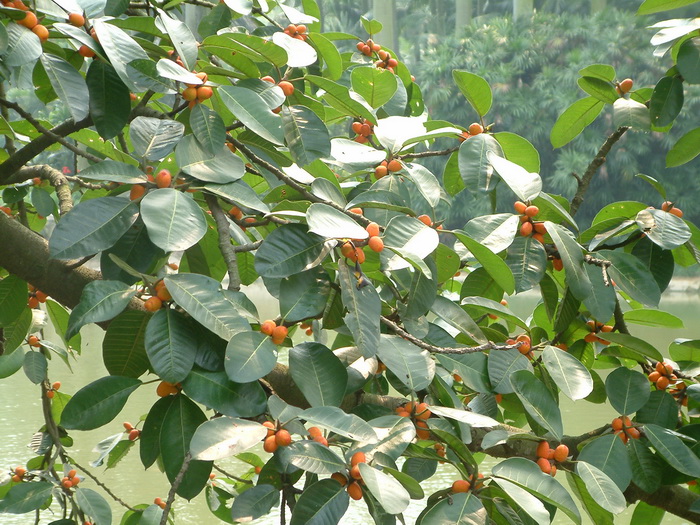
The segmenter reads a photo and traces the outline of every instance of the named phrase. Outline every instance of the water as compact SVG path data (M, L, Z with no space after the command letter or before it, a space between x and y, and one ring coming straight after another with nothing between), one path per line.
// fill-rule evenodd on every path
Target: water
M134 447L115 469L93 468L88 465L98 455L91 450L99 441L122 430L123 421L135 422L145 415L157 398L154 383L139 388L130 398L121 414L107 426L93 431L73 432L74 444L69 451L76 461L93 472L119 497L131 505L150 503L157 497L165 499L169 486L164 475L154 466L145 471L138 457L138 448ZM4 470L24 465L34 454L26 447L34 433L42 426L40 388L30 383L21 371L10 378L0 381L0 396L4 407L0 415L0 468ZM60 360L54 359L50 364L51 381L61 380L61 391L72 394L82 385L107 374L101 359L102 331L93 324L82 329L83 342L82 357L72 374ZM653 343L663 354L675 338L700 338L700 326L694 321L700 317L700 296L695 294L672 294L664 297L660 307L682 318L687 326L683 329L664 331L636 325L630 327L634 334ZM575 403L562 396L561 403L566 434L575 435L608 423L617 415L609 405L596 405L582 401ZM189 503L178 498L174 507L179 525L207 523L219 523L207 509L202 496ZM442 465L435 476L423 484L426 495L447 487L458 477L456 470L448 465ZM341 522L346 525L356 525L372 523L363 503L351 501L349 510ZM509 299L510 307L519 315L527 317L534 306L535 296L522 295ZM263 318L275 317L274 302L256 289L256 304ZM0 522L4 525L23 525L34 521L26 515L2 515ZM424 507L424 503L413 501L405 513L407 523L412 523ZM224 470L236 474L246 469L236 459L218 462ZM117 524L125 509L110 499ZM280 523L276 513L256 521L261 524ZM616 518L616 523L629 523L633 507ZM102 491L91 479L87 478L80 485ZM487 472L498 460L486 459L481 468ZM663 521L668 525L681 523L678 518L670 516ZM571 523L563 514L558 513L556 523ZM59 518L45 513L43 524ZM560 475L556 477L564 483L564 476ZM591 522L584 515L584 522Z

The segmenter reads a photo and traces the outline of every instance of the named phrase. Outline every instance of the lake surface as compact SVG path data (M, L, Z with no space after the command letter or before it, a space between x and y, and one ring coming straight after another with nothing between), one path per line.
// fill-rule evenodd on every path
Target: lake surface
M88 463L98 457L92 448L105 437L121 432L123 421L135 422L146 413L157 398L154 383L139 388L130 398L121 414L110 424L98 430L83 432L75 431L71 434L75 441L70 451L80 464L89 468L119 497L133 506L140 503L150 504L156 496L165 499L169 486L164 475L155 466L145 471L139 459L138 448L134 447L116 469L90 468ZM3 407L0 413L0 468L6 469L25 464L34 454L26 447L33 435L42 425L40 387L32 384L21 371L10 378L0 380L0 397ZM661 307L684 320L685 329L664 331L636 325L630 326L632 333L652 343L666 356L669 344L676 338L700 338L700 294L672 293L663 297ZM83 340L81 360L72 374L61 361L55 359L50 362L50 381L61 380L61 391L72 394L82 385L107 374L101 359L102 331L93 324L81 330ZM583 401L573 402L561 395L561 406L566 434L576 435L610 422L617 415L609 405L597 405ZM200 496L190 503L178 498L174 507L178 525L221 523L207 510L204 498ZM423 484L426 495L450 486L459 475L450 465L442 465L435 476ZM341 523L345 525L362 525L372 523L363 503L351 501L351 506ZM523 294L509 298L510 308L523 318L527 318L537 300L535 295ZM274 303L260 293L256 302L262 318L275 317ZM34 521L26 515L14 516L2 514L0 520L3 525L24 525ZM414 501L405 513L406 523L411 524L424 507L424 503ZM247 469L234 459L217 462L227 471L235 474ZM113 507L114 521L116 525L125 509L108 498ZM630 523L632 507L616 518L616 523L625 524ZM266 525L280 523L275 514L254 522ZM663 522L668 525L680 525L684 521L669 515ZM88 477L80 485L102 491ZM556 524L572 523L564 515L558 512ZM484 461L481 469L485 471L500 460ZM45 524L62 516L51 517L45 513L46 518L40 523ZM557 479L565 483L565 475L558 475ZM590 523L584 514L584 523Z

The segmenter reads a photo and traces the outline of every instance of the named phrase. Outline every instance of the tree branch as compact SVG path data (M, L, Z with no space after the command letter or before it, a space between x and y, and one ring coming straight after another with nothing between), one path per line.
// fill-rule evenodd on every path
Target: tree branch
M206 203L211 211L217 227L219 249L222 254L228 270L229 281L228 286L229 290L240 291L241 282L239 274L236 253L233 248L229 231L229 223L215 196L206 192L204 195Z
M115 501L124 507L132 511L136 511L137 510L126 503L112 492L107 485L102 482L93 474L83 466L79 464L72 458L70 458L71 464L77 467L86 475L89 477L101 488Z
M191 459L191 455L188 451L185 456L180 470L173 481L171 485L161 519L160 525L166 525L167 523L169 513L175 498L175 494L189 466Z
M574 216L582 203L589 186L595 174L606 160L606 158L612 147L624 134L630 128L625 126L621 126L609 136L599 150L595 158L591 161L582 177L578 180L578 188L576 193L571 202L570 210L570 214Z
M48 180L55 189L57 197L59 201L59 212L61 216L71 210L73 205L71 188L65 175L52 167L44 164L24 167L17 171L17 177L22 177L26 180L36 177Z
M408 160L412 159L448 155L454 152L459 150L459 146L454 147L443 150L429 151L410 153L400 155L395 156L402 160Z
M624 492L625 497L629 504L640 500L650 505L657 507L695 524L700 524L700 514L690 511L690 508L700 497L696 494L678 485L670 486L662 486L651 494L647 493L632 483Z

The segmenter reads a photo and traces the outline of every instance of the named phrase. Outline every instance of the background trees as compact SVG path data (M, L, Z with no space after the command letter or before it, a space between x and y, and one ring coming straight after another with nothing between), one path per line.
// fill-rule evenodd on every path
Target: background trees
M685 96L697 84L698 30L692 19L661 26L655 43L669 48L674 67L627 80L612 64L573 64L554 19L541 34L542 53L517 52L524 35L541 35L529 27L494 21L451 49L434 46L413 70L382 42L382 23L363 17L361 37L339 31L321 32L320 7L311 0L298 5L199 1L184 6L141 3L4 5L0 39L5 79L0 100L5 141L0 169L3 211L0 215L0 282L1 376L24 373L40 392L45 422L27 464L4 471L0 512L22 514L50 507L64 515L55 524L113 521L103 494L80 480L90 471L71 458L71 434L111 425L135 389L152 389L154 402L146 415L102 445L103 458L115 464L127 454L137 454L145 468L161 468L172 487L165 501L128 503L124 523L166 523L175 496L190 499L204 492L213 514L226 522L265 515L278 504L294 523L339 522L352 499L362 500L377 523L393 523L443 461L455 468L455 483L429 496L418 522L548 523L558 510L578 524L583 510L597 523L609 523L629 504L639 504L635 518L645 523L655 507L697 523L697 495L684 485L700 476L696 437L698 341L679 341L661 350L635 335L634 325L674 327L681 321L657 307L675 267L697 263L697 228L682 216L683 196L648 175L639 179L656 193L648 200L629 194L584 216L584 204L606 178L602 169L610 153L624 146L633 161L637 149L688 120ZM93 322L106 328L102 357L109 374L66 394L54 376L52 358L80 366L79 329ZM575 81L585 93L563 100L553 129L532 133L561 149L583 134L589 148L565 161L537 150L525 136L550 100ZM558 402L561 394L580 403L608 403L619 415L607 425L578 436L566 435ZM434 52L442 69L460 45L473 61L497 48L507 65L450 69L448 77L422 71ZM690 164L700 149L696 128L667 144L666 165ZM279 318L260 316L246 287L259 279L279 304ZM557 170L576 171L570 200L544 188L542 174ZM506 296L531 290L542 298L529 318L509 310ZM222 461L236 454L252 467L247 473L209 477ZM44 337L40 312L46 312L59 340ZM483 454L504 459L488 470L479 465ZM656 12L666 4L646 0L639 12ZM498 109L502 96L515 99Z

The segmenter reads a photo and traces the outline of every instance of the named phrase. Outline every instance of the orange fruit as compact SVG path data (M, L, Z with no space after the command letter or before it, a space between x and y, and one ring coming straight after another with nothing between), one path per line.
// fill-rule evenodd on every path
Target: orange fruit
M533 227L532 223L528 221L522 224L519 232L521 236L527 237L531 235L533 232Z
M30 29L31 29L38 24L38 20L35 14L31 11L27 11L24 18L16 22L19 24Z
M347 477L343 474L339 472L338 472L331 474L331 479L333 479L337 481L343 487L347 485L348 481Z
M473 123L469 126L468 130L469 134L473 136L473 135L477 135L483 132L484 130L483 126L481 124L477 123Z
M674 207L668 212L680 218L682 218L684 214L679 208Z
M365 228L368 233L370 237L380 236L380 229L378 224L374 222L372 222Z
M659 390L664 390L669 386L670 382L668 377L662 376L656 382L656 388Z
M92 49L85 45L81 45L79 49L78 48L78 53L82 56L86 58L91 58L95 56L95 52Z
M538 445L536 450L536 454L538 458L546 458L548 454L550 449L550 444L546 441L541 441Z
M158 188L165 188L170 187L172 180L171 174L169 170L163 169L156 175L155 180L156 184Z
M72 25L76 27L80 27L84 26L85 22L85 20L84 16L78 13L70 13L68 19L69 23Z
M275 80L270 76L265 76L261 77L261 80L264 81L274 84L275 84Z
M628 78L620 82L618 88L619 86L619 91L623 94L627 93L632 90L633 84L634 84L632 79Z
M363 212L362 208L356 207L348 210L349 212L361 215L363 214Z
M281 81L278 85L282 90L285 96L288 97L290 96L294 93L295 89L294 87L290 82L286 81Z
M322 432L320 428L314 426L307 429L308 433L311 437L322 436Z
M360 463L365 463L366 461L366 456L364 452L361 451L355 452L351 458L351 463L350 461L351 466L354 466Z
M23 466L19 466L14 469L15 476L16 475L22 477L27 472L26 468L22 467Z
M640 437L640 433L638 429L633 427L625 430L625 432L629 438L634 439L639 439Z
M423 214L416 217L419 221L423 222L426 226L432 226L433 222L431 218L427 215Z
M144 301L144 307L149 311L153 312L157 311L162 308L162 301L158 296L154 296Z
M280 325L282 326L277 326L273 328L271 335L272 338L278 340L282 340L282 341L287 337L288 333L288 329L286 326Z
M275 435L271 436L269 436L264 439L264 442L263 447L264 451L269 453L273 453L277 450L278 446Z
M213 91L211 87L207 86L201 86L197 88L196 89L196 96L197 100L202 101L206 100L212 97L213 95Z
M540 209L536 206L532 205L527 207L524 214L531 218L538 214Z
M61 386L61 382L59 381L57 381L52 384L52 389L55 390L59 390Z
M276 326L275 322L271 320L267 320L261 324L260 329L261 333L265 334L266 335L271 336Z
M561 259L557 258L558 259L553 259L552 264L553 264L553 268L555 271L559 271L563 270L563 262Z
M584 341L588 343L593 343L597 341L598 341L599 338L594 334L596 333L589 333L584 337Z
M544 458L540 458L537 460L537 464L542 472L546 474L550 474L552 466L549 460Z
M393 172L397 172L401 170L402 168L401 162L397 159L392 159L387 163L387 167L388 171Z
M49 30L44 26L40 24L38 24L31 28L34 33L38 36L41 42L44 42L48 40L49 36Z
M37 347L37 348L41 346L40 340L37 336L33 335L32 335L28 337L27 341L29 345L33 347Z
M158 386L156 392L159 397L166 397L169 395L173 395L178 393L179 389L177 385L165 381L161 381Z
M133 185L130 191L130 199L132 200L136 200L142 197L146 192L146 186L142 184L135 184L137 185Z
M350 497L354 500L358 500L362 499L362 489L359 484L355 480L347 486L347 491Z
M369 239L368 245L370 249L377 253L382 251L384 248L384 244L383 239L377 236L374 236Z
M282 447L290 445L292 442L292 438L290 432L285 429L279 429L275 435L275 440L277 445Z
M356 121L352 123L351 128L353 132L359 135L360 133L361 135L362 124L363 123L359 122Z
M666 212L670 211L673 207L673 203L670 201L666 201L662 203L661 208L662 211L666 211Z
M514 204L514 208L516 212L520 214L524 214L526 209L527 209L527 205L521 201L516 201Z
M415 418L423 420L429 419L432 414L428 407L428 403L421 403L416 406L415 411Z
M661 374L657 371L652 371L648 376L649 381L653 382L654 384L661 376Z
M545 226L543 222L537 222L533 224L533 227L535 232L543 235L547 233L546 227Z
M471 486L470 482L466 480L461 479L453 482L451 489L453 493L465 493L469 491Z
M611 424L612 430L617 431L622 430L623 424L622 418L618 417L614 418Z
M569 447L563 444L559 444L554 451L553 459L558 462L565 461L569 454Z
M140 435L140 431L137 429L133 429L129 432L128 439L131 441L135 441Z

